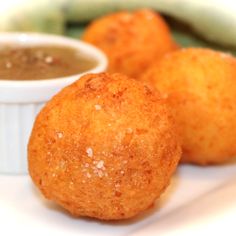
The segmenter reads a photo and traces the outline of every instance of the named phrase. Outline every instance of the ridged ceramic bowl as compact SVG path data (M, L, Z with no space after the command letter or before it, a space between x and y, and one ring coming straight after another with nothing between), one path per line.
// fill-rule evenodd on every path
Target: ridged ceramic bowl
M92 58L97 62L93 68L85 72L66 77L43 80L38 80L22 81L11 79L13 80L4 80L4 78L0 78L0 173L16 174L27 173L27 145L29 137L36 115L42 107L50 98L64 87L70 84L81 77L84 74L101 72L107 69L107 60L105 56L101 51L86 43L64 37L41 34L9 33L2 33L0 36L0 45L6 43L9 45L30 46L48 45L65 46L73 47L76 50Z

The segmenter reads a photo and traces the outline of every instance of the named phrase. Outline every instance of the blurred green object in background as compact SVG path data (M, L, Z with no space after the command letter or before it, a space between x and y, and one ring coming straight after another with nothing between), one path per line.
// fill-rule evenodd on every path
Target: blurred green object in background
M111 13L115 11L126 10L134 10L140 8L151 8L186 24L195 32L203 38L210 42L216 43L225 47L226 46L236 49L236 1L232 0L144 0L57 0L0 0L0 31L33 31L60 34L67 32L72 35L74 35L72 27L67 28L67 24L82 24L90 21L105 14ZM191 38L181 37L186 34L177 32L175 35L177 39L184 43L191 42ZM202 40L197 40L194 38L193 43L198 46L202 45ZM80 27L74 31L81 32ZM204 43L203 45L210 45Z
M65 17L68 22L85 22L109 13L122 10L134 10L140 8L150 8L183 22L187 24L196 32L204 38L212 42L236 48L236 0L65 0L64 4L65 10Z
M64 14L61 7L60 0L51 1L47 0L5 0L0 0L0 17L1 15L0 24L0 31L17 31L22 32L20 31L27 32L43 32L55 34L63 34L65 30L65 21Z

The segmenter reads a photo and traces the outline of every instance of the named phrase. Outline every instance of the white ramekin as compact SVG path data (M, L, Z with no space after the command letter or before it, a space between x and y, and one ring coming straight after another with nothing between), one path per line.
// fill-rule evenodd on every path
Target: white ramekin
M105 56L102 52L91 45L77 40L70 39L65 37L41 34L29 33L0 33L0 44L17 45L26 45L30 46L37 45L59 45L72 47L90 57L94 58L97 62L94 68L85 72L71 76L45 80L36 80L26 81L2 80L0 77L0 173L18 174L23 173L27 173L27 145L29 137L36 115L42 107L50 98L64 87L70 84L81 77L84 73L95 73L105 71L107 67L107 60Z

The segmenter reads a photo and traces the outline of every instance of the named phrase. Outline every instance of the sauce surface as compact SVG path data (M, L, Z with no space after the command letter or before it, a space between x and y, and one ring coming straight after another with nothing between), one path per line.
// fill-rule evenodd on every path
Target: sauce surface
M89 57L70 47L56 46L52 45L42 46L23 47L21 46L17 47L1 46L0 44L0 80L38 80L58 78L72 75L84 72L88 70L93 68L96 64L95 59Z

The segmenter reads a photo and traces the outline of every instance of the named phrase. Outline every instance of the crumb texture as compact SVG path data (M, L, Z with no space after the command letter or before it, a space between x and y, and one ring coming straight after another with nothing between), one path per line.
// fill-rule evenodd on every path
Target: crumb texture
M181 152L173 121L169 113L165 100L156 92L151 90L140 82L119 74L112 74L103 73L99 74L91 74L84 76L78 81L64 89L51 100L47 104L39 114L34 125L28 148L29 172L34 182L45 196L61 205L73 214L79 216L88 216L108 220L129 218L148 208L157 199L167 186L179 160Z

